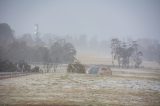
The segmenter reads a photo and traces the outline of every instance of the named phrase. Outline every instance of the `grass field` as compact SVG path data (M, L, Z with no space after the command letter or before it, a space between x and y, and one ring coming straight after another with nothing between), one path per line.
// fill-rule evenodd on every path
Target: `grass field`
M74 106L125 106L160 106L160 70L142 69L125 69L111 68L113 75L111 76L103 76L83 74L69 74L64 71L53 73L37 74L19 77L7 79L0 80L0 105L6 104L11 105L42 105L69 106L73 105ZM91 59L94 60L94 58Z

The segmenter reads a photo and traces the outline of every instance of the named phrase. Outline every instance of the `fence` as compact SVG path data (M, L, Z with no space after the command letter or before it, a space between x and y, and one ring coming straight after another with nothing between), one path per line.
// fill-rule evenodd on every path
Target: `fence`
M12 78L17 77L29 75L34 73L24 72L0 72L0 79Z

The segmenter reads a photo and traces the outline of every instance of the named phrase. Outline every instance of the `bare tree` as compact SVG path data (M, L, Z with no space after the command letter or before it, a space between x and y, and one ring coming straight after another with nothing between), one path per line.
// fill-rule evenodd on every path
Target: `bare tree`
M118 49L120 46L120 41L116 38L115 38L111 40L111 48L112 60L112 64L114 67L115 63L114 65L114 60L118 59L118 53L119 55L118 51L119 53Z
M143 62L141 61L140 60L140 53L143 53L139 51L138 53L138 44L134 41L130 42L129 41L127 45L124 41L122 44L120 40L119 42L119 40L115 38L116 39L112 39L111 44L112 53L111 51L112 57L112 63L114 66L114 60L117 60L119 65L119 67L126 67L128 68L130 63L130 59L133 54L135 54L134 58L136 66L135 64L135 66L138 67L139 67L139 65ZM135 57L136 56L138 57Z

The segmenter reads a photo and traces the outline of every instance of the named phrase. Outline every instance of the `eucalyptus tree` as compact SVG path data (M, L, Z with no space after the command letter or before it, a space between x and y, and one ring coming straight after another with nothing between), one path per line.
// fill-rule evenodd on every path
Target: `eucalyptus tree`
M118 62L119 67L127 67L128 69L130 62L130 58L133 56L135 64L135 67L139 67L139 66L142 62L142 60L140 58L140 54L142 54L142 52L138 50L138 43L137 45L136 41L129 42L127 43L123 42L123 43L116 38L114 39L112 39L111 42L111 48L112 52L111 50L112 58L112 63L114 66L114 60L117 60Z

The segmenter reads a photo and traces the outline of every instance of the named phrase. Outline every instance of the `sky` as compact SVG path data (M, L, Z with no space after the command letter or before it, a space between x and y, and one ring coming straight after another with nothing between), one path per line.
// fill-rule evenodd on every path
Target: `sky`
M44 34L47 33L51 33L59 35L80 35L84 34L90 36L96 36L108 38L113 37L122 37L141 38L145 37L160 39L160 0L0 0L0 23L8 23L15 32L15 34L19 36L25 33L34 33L34 25L38 23L40 33Z

